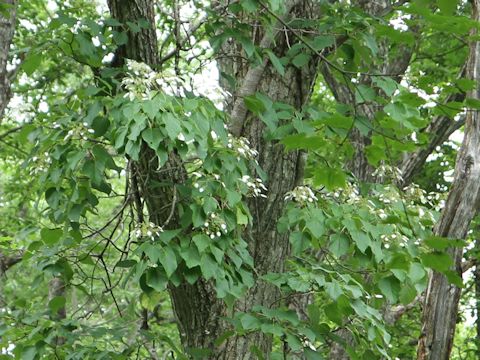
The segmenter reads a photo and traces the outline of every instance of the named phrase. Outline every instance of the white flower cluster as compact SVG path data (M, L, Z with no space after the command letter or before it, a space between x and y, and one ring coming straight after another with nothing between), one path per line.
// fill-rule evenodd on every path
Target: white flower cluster
M158 73L151 69L147 64L128 59L127 64L128 73L122 80L122 84L127 92L124 97L128 97L132 101L137 98L142 100L149 99L151 94L151 90L160 89L168 93L168 88L172 87L176 89L183 85L183 81L174 74L167 72ZM171 91L169 92L173 93L176 91Z
M259 178L254 179L252 178L248 175L244 175L239 180L243 183L247 185L249 191L247 195L247 196L258 197L267 198L266 194L262 192L267 192L268 190L261 179Z
M249 160L253 160L258 156L258 152L250 147L250 141L247 139L242 137L238 138L233 137L230 133L228 136L228 142L227 146L229 149L233 149L238 155L244 158Z
M226 224L224 220L217 214L213 212L209 214L209 218L204 224L203 230L205 234L209 236L212 239L219 238L224 234L228 233L228 229Z
M34 156L30 159L30 163L32 167L30 171L31 176L32 175L36 175L42 172L45 172L50 166L52 162L52 160L48 152L44 152L43 154L39 154L35 156Z
M287 192L284 199L287 201L292 200L304 205L308 203L312 203L317 200L318 200L313 191L307 186L297 186L296 188L291 191Z
M144 99L148 98L148 92L156 85L156 81L157 75L148 65L128 59L127 62L127 69L129 70L127 74L122 80L122 84L127 92L124 96L133 101L135 98L139 98Z
M200 183L201 179L205 177L205 174L204 174L197 171L192 173L193 177L194 177L193 186L196 190L197 188L199 192L202 193L206 190L205 189Z
M333 192L328 192L324 193L325 196L332 198L338 201L343 203L354 204L360 202L364 200L360 195L359 188L355 185L347 182L345 188L339 189Z
M134 231L133 234L135 238L139 239L147 237L151 239L151 240L155 240L155 237L158 237L163 230L162 227L158 226L151 222L147 223L143 223L137 226Z
M378 194L378 200L385 204L390 204L394 202L400 201L402 200L400 195L398 191L395 187L391 186L385 186L384 191Z
M198 190L201 194L202 193L206 190L205 189L206 184L216 181L217 182L224 188L226 188L226 184L222 181L220 175L215 173L207 174L204 173L199 171L196 171L191 173L191 174L193 178L193 182L192 183L194 188Z
M405 247L408 243L409 241L408 237L402 234L394 233L393 233L389 235L383 234L380 237L380 238L384 244L384 246L386 249L390 248L390 243L399 243L397 244L401 247Z
M410 200L411 205L418 201L422 204L432 206L435 210L439 211L443 208L447 194L432 192L427 193L426 191L422 189L416 184L412 184L405 188L404 187L404 192L409 200Z
M389 178L394 181L392 182L399 183L403 182L403 176L402 172L399 168L388 165L382 164L374 171L372 175L375 177L382 178Z
M73 128L68 131L66 136L64 137L64 141L66 141L70 139L71 138L77 138L86 141L88 140L88 135L90 134L94 134L94 129L90 128L89 124L86 122L82 122L84 123L80 123ZM54 124L54 128L59 128L60 126L59 124L55 123Z

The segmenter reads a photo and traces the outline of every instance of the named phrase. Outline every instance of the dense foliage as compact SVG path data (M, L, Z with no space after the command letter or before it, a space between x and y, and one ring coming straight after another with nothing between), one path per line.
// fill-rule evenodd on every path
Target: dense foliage
M260 359L344 359L343 347L351 359L415 359L422 323L421 306L431 271L439 272L463 291L452 359L477 359L480 352L479 335L472 328L477 316L478 286L477 272L470 271L478 256L478 226L473 222L467 239L448 239L432 232L447 199L466 113L479 111L480 101L467 95L477 84L465 74L464 66L479 23L471 19L472 3L452 0L386 2L381 10L365 1L303 1L298 16L291 16L291 1L155 1L155 22L145 18L124 22L113 17L105 3L81 0L59 1L32 0L0 3L0 16L7 18L16 7L15 33L8 57L11 99L0 125L0 359L64 359L207 358L231 340L261 333L272 341L271 352L253 341L247 352ZM181 315L193 311L212 314L223 332L203 348L194 346ZM158 40L158 62L149 64L127 56L121 51L153 26ZM291 173L287 165L276 170L279 178L300 175L286 192L282 181L272 180L269 160L279 151L283 159L299 155L305 162L300 173ZM258 219L268 223L268 231L288 238L288 245L274 244L284 258L270 258L252 239L259 241ZM183 309L174 289L192 289L200 283L217 301L197 301L198 309ZM245 94L238 90L251 69L266 68L271 82ZM281 98L282 89L300 88L306 72L314 73L310 94L302 94L306 102ZM463 277L447 249L465 247ZM234 130L239 107L246 111L243 133ZM187 319L203 338L213 330ZM274 294L255 299L255 293L267 290Z

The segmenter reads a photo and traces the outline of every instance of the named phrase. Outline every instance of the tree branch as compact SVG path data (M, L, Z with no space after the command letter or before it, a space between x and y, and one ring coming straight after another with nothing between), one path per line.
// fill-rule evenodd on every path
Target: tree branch
M253 94L256 90L265 71L266 66L268 63L268 59L264 59L262 63L258 66L249 68L244 78L241 86L236 95L236 99L233 106L229 128L231 133L235 136L240 136L242 131L243 125L248 111L244 102L244 98L249 95ZM273 27L274 29L273 34L265 33L259 44L259 49L269 49L271 46L277 34L281 31L284 20L271 12L277 19L277 25ZM298 0L288 2L286 14L287 16L293 7L298 3Z
M399 166L403 175L403 181L402 186L406 186L411 183L415 175L420 172L428 157L435 149L438 146L442 144L448 139L450 135L464 125L465 121L465 116L463 116L457 121L452 120L448 114L445 114L434 117L430 124L425 129L423 133L430 135L431 139L429 143L424 147L418 148L415 152L407 154ZM459 102L463 101L465 97L465 93L455 93L457 94L452 94L446 99L445 103L453 102ZM466 64L459 73L458 78L465 76Z
M4 274L7 270L22 260L22 254L12 255L14 256L8 256L0 252L0 275Z

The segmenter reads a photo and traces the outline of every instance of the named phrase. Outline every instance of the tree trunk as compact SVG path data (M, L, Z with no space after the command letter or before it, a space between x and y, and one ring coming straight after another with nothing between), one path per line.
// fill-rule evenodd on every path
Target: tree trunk
M475 291L474 295L475 303L475 313L476 317L475 322L476 333L475 340L476 350L476 354L480 359L480 265L476 263L474 273L474 287ZM475 242L476 249L480 249L480 239L477 239Z
M6 106L7 106L11 96L10 85L10 74L7 70L8 57L10 49L10 45L13 37L16 19L16 0L3 0L1 6L6 8L0 8L1 9L5 9L5 13L10 16L4 16L4 13L0 12L0 120L2 119Z
M477 111L467 110L464 141L457 157L454 181L440 219L434 230L435 235L455 239L463 239L467 235L471 221L476 213L480 198L480 125L480 119ZM448 359L452 348L457 318L458 304L461 290L449 282L443 274L436 272L431 272L424 307L422 332L418 347L417 360L437 360ZM480 69L480 41L473 41L470 46L470 53L466 73L466 77L475 81L476 88L467 94L468 98L480 99L479 73ZM463 248L459 247L449 248L448 253L452 257L454 264L452 268L460 277ZM472 18L476 21L480 21L479 12L480 0L472 0ZM474 35L478 32L473 30Z
M249 139L252 145L259 153L258 162L267 175L268 199L255 199L249 200L249 207L254 219L252 227L245 236L248 242L250 253L254 259L256 272L259 276L268 272L283 272L284 262L289 252L288 235L277 233L276 224L284 208L284 194L294 188L303 171L303 158L300 152L285 152L282 144L264 141L263 135L266 125L241 109L243 103L237 103L237 112L232 115L234 125L239 125L238 130L232 129L236 134ZM213 342L231 327L221 318L228 314L223 300L218 299L211 283L200 278L193 286L185 282L178 286L169 287L183 345L187 348L203 348L211 351L209 358L220 359L252 359L252 345L266 355L271 351L271 338L261 333L255 333L242 336L233 336L217 349ZM260 91L275 101L287 103L299 109L308 99L316 76L317 59L313 59L300 70L290 66L286 67L284 76L280 76L266 60L259 68L249 68L249 64L242 60L243 52L239 46L235 46L232 55L232 61L234 72L230 72L243 90L242 97ZM151 217L161 225L169 214L159 212L160 205L171 202L174 190L165 188L159 193L158 186L154 188L142 182L151 175L153 153L144 148L140 156L142 160L136 165L141 191ZM122 58L126 57L152 65L158 63L158 54L154 30L147 29L135 34L129 34L129 43L117 52L117 63L123 63ZM113 17L123 23L144 18L153 24L153 0L108 0ZM243 298L236 303L235 309L239 311L248 311L255 305L271 306L278 303L279 294L275 287L258 280ZM308 18L316 15L317 8L312 1L292 1L291 13L303 18ZM283 31L275 38L275 52L282 57L288 49L288 44ZM184 177L181 171L176 173L172 171L167 172L167 181L181 182ZM264 46L273 43L264 36L262 40L255 37L257 45ZM172 163L178 164L176 156L171 154L167 167L176 168Z
M228 69L222 62L222 70L235 77L240 90L232 98L232 125L231 130L235 135L247 138L259 153L258 160L261 167L267 174L268 199L255 198L248 202L254 219L253 226L245 237L249 243L249 250L254 259L256 272L260 275L270 272L283 272L284 262L289 252L288 235L277 233L276 224L283 211L284 204L283 195L295 187L304 170L301 152L285 152L283 146L274 142L267 142L262 138L266 126L257 119L248 114L243 107L242 97L260 91L274 101L287 103L299 109L307 100L316 76L316 59L300 70L291 66L287 67L284 76L280 76L269 63L265 62L254 69L239 56L244 54L236 43L223 49L230 57ZM228 330L228 325L218 319L226 310L206 282L200 281L194 287L186 284L172 290L174 304L185 338L184 343L188 346L213 349L212 359L245 359L256 358L251 352L252 345L264 354L268 354L271 349L271 338L261 333L255 333L244 336L232 336L218 349L214 349L213 341ZM253 288L235 306L236 311L248 311L255 305L271 306L278 303L279 293L275 287L258 280ZM315 16L317 9L308 1L297 1L286 4L297 17ZM288 49L284 33L275 39L275 51L280 58ZM256 43L265 48L269 41L264 37Z

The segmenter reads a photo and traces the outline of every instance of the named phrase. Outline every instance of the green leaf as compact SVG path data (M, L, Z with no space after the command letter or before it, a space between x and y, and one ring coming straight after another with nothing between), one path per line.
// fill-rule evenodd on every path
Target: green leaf
M182 230L183 229L174 229L172 230L166 230L162 231L159 235L159 239L163 241L166 245L167 244L179 234Z
M261 329L262 333L271 334L279 337L283 335L284 333L283 329L281 326L271 323L265 323L261 325Z
M174 116L170 113L165 113L167 114L163 114L162 119L165 124L167 133L169 137L172 141L176 140L178 135L181 133L182 129L180 124L180 120Z
M40 233L41 238L43 242L49 246L53 246L54 245L61 239L63 234L63 230L61 229L51 229L43 228Z
M95 137L99 137L104 135L107 131L110 126L110 122L107 118L99 116L98 116L93 119L92 124L92 128L94 132Z
M436 236L432 236L424 240L425 244L431 248L437 250L444 250L448 248L449 247L464 247L465 245L465 241L461 239L452 239Z
M26 59L22 62L21 67L29 77L31 75L39 68L42 61L42 57L41 53L37 52L32 52L31 54L30 52Z
M254 96L247 96L245 97L244 98L244 102L247 109L256 114L259 114L265 111L266 109L262 101L257 98Z
M441 12L447 15L452 15L456 10L458 2L458 0L437 0L438 7L440 8Z
M329 282L325 283L325 288L327 293L330 297L333 300L337 300L338 297L343 294L343 292L338 282L336 281L331 281L333 282Z
M124 260L118 261L115 267L124 268L128 268L132 267L137 264L137 261L132 259L128 259Z
M159 261L160 263L163 267L167 276L167 278L170 278L177 268L178 264L177 263L176 255L172 248L167 246L161 249L160 254Z
M237 224L240 225L247 225L248 223L248 219L247 215L244 214L243 210L239 207L237 207L236 214Z
M203 234L198 234L192 237L193 241L197 247L199 252L202 253L204 252L206 248L208 248L211 242L211 240L207 235Z
M57 296L50 300L48 305L52 313L56 314L57 312L65 306L66 302L66 298L63 296Z
M298 54L293 58L292 63L295 67L300 68L301 68L307 64L309 64L308 63L310 59L310 55L306 53L301 53L299 54Z
M218 270L218 265L216 261L212 258L210 254L202 254L201 260L200 267L203 277L207 280L214 278Z
M423 265L432 269L440 272L444 272L448 270L453 264L453 260L448 254L444 253L436 252L431 252L433 253L421 254L421 258Z
M399 295L399 299L402 304L406 305L410 303L414 300L417 295L417 293L416 288L409 284L404 284L401 289Z
M34 360L37 354L37 348L34 346L28 346L22 349L21 358L23 360Z
M340 257L344 255L348 252L350 244L348 237L343 234L337 234L339 233L331 235L330 238L330 242L329 249L336 257Z
M271 50L267 49L265 51L269 57L270 61L278 73L282 76L286 75L285 74L285 70L283 65L280 60Z
M301 350L303 347L302 343L298 338L298 337L289 333L287 335L287 342L289 346L292 350L296 352Z
M444 274L447 278L450 283L453 284L459 288L463 288L464 286L462 277L456 272L452 270L448 270L443 272Z
M200 265L200 256L196 247L191 246L186 249L182 249L181 254L182 257L185 261L185 263L188 268L192 268L196 266Z
M377 56L378 52L378 46L375 37L370 34L366 33L364 33L362 34L366 45L370 50L373 56Z
M366 147L366 153L368 162L375 167L377 167L380 161L386 159L386 156L385 149L377 145L370 145Z
M162 132L159 128L146 128L142 133L142 137L143 139L151 149L156 150L159 148L160 143L164 140L164 136Z
M375 91L371 88L367 86L363 85L357 85L355 88L355 94L356 102L359 104L372 101L374 100L376 96Z
M290 233L289 238L290 243L292 248L292 254L298 256L302 254L302 252L311 246L311 243L309 239L301 232L298 231L294 231Z
M323 50L324 48L329 47L335 44L335 37L331 35L319 35L315 37L311 43L312 47L317 51Z
M113 40L115 43L115 44L119 46L127 44L128 40L128 36L127 36L126 32L123 32L113 31Z
M315 170L313 181L315 186L325 186L329 191L334 190L338 188L342 188L346 186L346 176L345 172L341 169L337 168L325 167L320 167Z
M306 222L306 226L308 230L309 230L314 237L319 238L325 234L325 227L323 219L323 217L319 218L312 217Z
M394 303L397 301L399 292L400 292L400 283L399 281L396 277L392 276L388 276L390 277L385 277L380 280L378 284L378 286L383 295L392 303Z
M311 349L307 348L305 348L304 351L304 355L306 360L324 360L324 358L319 351L315 351Z
M168 280L165 274L161 269L157 267L158 268L149 268L146 273L146 284L157 291L164 291L166 287Z
M415 262L410 264L410 268L408 274L409 277L413 283L416 283L423 279L426 275L426 272L424 268L420 263Z
M363 253L365 253L366 249L371 245L371 240L367 233L357 230L352 227L348 228L348 229L353 241L355 242L355 244L359 250Z
M246 330L250 330L257 329L261 326L261 321L256 317L252 315L248 314L244 314L241 318L240 321L243 329Z
M455 81L455 83L460 89L461 90L465 92L474 89L476 85L476 82L473 80L464 78L460 78Z
M466 106L472 109L480 110L480 100L473 98L467 98L465 101Z
M374 84L384 91L387 96L391 97L397 89L398 88L398 84L392 79L388 77L384 77L378 76L380 77L374 77L372 81Z

